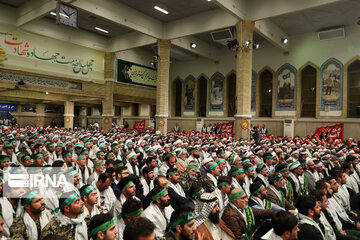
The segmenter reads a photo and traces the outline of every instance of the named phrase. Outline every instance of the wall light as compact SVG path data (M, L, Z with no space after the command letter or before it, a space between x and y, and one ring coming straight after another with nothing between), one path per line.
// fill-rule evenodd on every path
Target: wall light
M281 38L281 42L284 44L287 44L288 43L288 39L286 38Z
M190 47L194 49L198 46L197 45L196 43L190 43Z

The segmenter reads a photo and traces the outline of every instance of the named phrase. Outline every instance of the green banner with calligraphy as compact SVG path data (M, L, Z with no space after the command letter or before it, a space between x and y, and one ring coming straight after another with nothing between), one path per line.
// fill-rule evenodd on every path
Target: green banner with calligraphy
M156 69L145 66L118 59L118 68L117 81L120 82L134 84L143 86L156 88L157 73Z

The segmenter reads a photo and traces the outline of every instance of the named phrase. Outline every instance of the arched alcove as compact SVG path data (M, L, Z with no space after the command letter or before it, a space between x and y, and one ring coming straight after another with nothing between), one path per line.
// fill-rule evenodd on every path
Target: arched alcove
M349 65L347 70L348 90L347 100L348 108L348 117L351 118L360 117L360 93L359 95L360 87L360 60L358 59L357 59Z
M300 116L302 117L306 117L315 118L316 116L316 90L317 92L316 84L317 72L315 68L309 65L307 66L301 70L301 102L300 107L301 111Z
M207 103L208 93L207 88L208 80L203 76L201 76L198 80L198 89L197 93L199 101L198 102L198 116L201 117L206 117L207 109Z
M259 116L262 117L272 117L272 100L273 92L272 94L273 82L272 84L273 78L273 73L266 69L261 73L259 78L260 98L260 112Z
M231 74L227 76L227 87L228 105L228 109L227 107L228 112L227 116L229 117L233 117L236 113L236 102L235 104L236 96L236 75L235 73L231 73Z
M172 91L174 98L173 96L174 105L173 103L174 110L173 112L175 117L181 117L182 111L182 82L180 79L176 79L173 84L173 91Z

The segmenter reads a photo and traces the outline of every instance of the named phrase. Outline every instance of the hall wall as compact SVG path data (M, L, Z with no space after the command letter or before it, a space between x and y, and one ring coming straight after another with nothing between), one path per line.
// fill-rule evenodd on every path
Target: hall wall
M266 68L274 73L273 86L273 118L258 118L259 109L257 105L256 112L251 122L255 125L265 123L270 131L276 135L283 135L283 119L288 118L295 120L295 133L301 136L312 135L317 127L329 125L333 125L337 123L344 122L344 138L360 137L358 118L347 118L347 66L360 55L360 28L356 25L345 27L345 38L329 40L319 40L316 33L306 33L289 37L289 52L285 53L267 42L260 43L260 48L253 53L253 69L257 74L256 92L259 94L259 73ZM289 64L295 67L298 72L296 81L300 82L299 69L309 63L317 69L317 91L320 92L320 68L329 58L335 58L343 65L342 106L340 113L332 110L328 113L323 110L320 112L320 96L318 92L316 99L316 118L300 118L300 105L297 104L295 113L279 112L275 110L275 72L285 64ZM170 69L170 81L171 83L178 78L184 79L191 75L196 79L201 75L205 75L209 79L214 73L219 72L225 76L235 69L236 60L234 56L236 53L224 48L223 55L219 56L219 62L216 63L208 59L202 58L193 61L185 62L175 62ZM299 101L301 94L301 86L298 85L296 99ZM218 117L218 123L227 116L224 110L224 115ZM258 106L259 101L259 95L256 95L256 102ZM227 82L225 78L224 87L226 89ZM169 102L169 109L174 106ZM225 100L227 99L227 93L225 90Z

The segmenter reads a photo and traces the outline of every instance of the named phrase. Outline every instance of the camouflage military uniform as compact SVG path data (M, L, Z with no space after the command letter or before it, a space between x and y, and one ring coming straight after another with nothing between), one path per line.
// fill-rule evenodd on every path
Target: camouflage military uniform
M88 230L89 228L91 217L91 215L89 214L85 217L85 220ZM100 212L101 215L103 212L102 208L101 207L101 206L96 205L93 207L97 207ZM85 206L84 207L85 209Z
M76 228L71 225L65 226L60 227L60 225L56 217L56 216L52 218L52 219L44 228L41 233L41 238L39 239L42 239L47 236L52 235L57 235L65 238L68 240L75 240L75 232Z
M210 193L214 192L216 188L216 186L215 186L213 181L207 176L205 177L204 177L202 185L203 189L204 187L205 192Z
M201 184L202 185L203 180L201 176L197 175L196 177L191 176L186 170L185 172L181 173L180 178L181 179L180 184L182 187L186 195L189 196L189 192L190 190L193 186Z
M28 237L26 231L26 227L24 222L23 217L17 217L13 222L13 223L10 228L10 235L11 239L15 239L19 240L24 239L24 240L29 238ZM38 232L38 236L40 236L41 228L40 221L39 219L35 221L35 222Z

